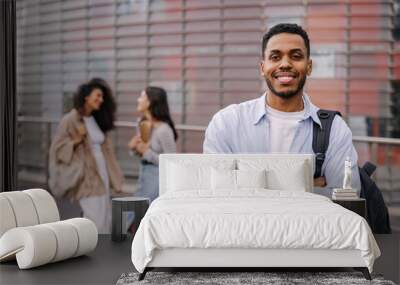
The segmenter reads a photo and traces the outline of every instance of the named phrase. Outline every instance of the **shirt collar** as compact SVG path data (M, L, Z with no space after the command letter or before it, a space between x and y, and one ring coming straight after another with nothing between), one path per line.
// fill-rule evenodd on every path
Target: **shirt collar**
M310 118L321 127L321 122L319 118L317 113L319 109L319 108L312 103L308 95L304 91L303 95L304 105L306 109L306 113L304 119L307 119L308 117L312 117Z
M253 123L254 125L258 124L263 117L266 116L266 91L264 94L257 99L256 98L255 105L255 109L253 115Z
M306 93L303 93L303 97L305 112L303 121L311 117L312 120L320 126L321 126L321 123L317 113L319 109L319 108L314 105L311 101L309 97ZM257 99L256 98L255 105L255 109L253 117L253 124L255 125L259 123L260 122L262 118L266 116L266 91L264 94Z

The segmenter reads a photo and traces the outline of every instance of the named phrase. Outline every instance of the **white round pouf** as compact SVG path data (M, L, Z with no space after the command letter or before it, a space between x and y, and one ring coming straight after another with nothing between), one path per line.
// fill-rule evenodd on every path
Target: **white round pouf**
M85 254L95 249L98 241L98 231L95 225L91 220L84 218L76 218L63 221L59 221L60 217L56 203L52 196L46 191L42 189L30 189L23 191L16 191L0 193L0 262L10 260L16 259L20 269L27 269Z
M13 210L8 199L0 195L0 238L6 232L10 229L14 228L17 226Z
M29 195L20 191L15 191L11 192L4 192L0 195L4 197L9 201L14 213L17 227L31 226L39 223L38 218L35 207L32 200Z
M30 189L22 191L22 192L30 196L34 204L39 220L39 224L55 222L60 220L58 209L56 203L54 199L50 194L50 193L45 190L41 189Z
M15 228L8 231L4 234L0 240L0 260L8 256L16 255L17 262L20 269L26 269L42 265L51 262L55 255L56 254L57 246L56 236L51 229L39 225L35 226Z
M91 220L84 218L73 218L62 222L70 224L77 230L79 240L78 249L74 256L74 257L85 254L95 249L97 245L98 237L98 233L97 229L95 225Z
M73 257L78 249L78 243L79 241L78 234L75 229L71 224L62 221L58 222L44 224L40 226L46 227L52 230L56 237L57 245L56 255L54 257L50 262L55 262Z

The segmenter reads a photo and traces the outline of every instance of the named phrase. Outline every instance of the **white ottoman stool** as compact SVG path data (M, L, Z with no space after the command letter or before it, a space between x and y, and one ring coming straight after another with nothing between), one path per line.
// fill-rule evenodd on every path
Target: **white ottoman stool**
M98 234L97 229L94 223L88 219L84 218L76 218L63 221L59 221L59 213L55 202L52 196L46 191L42 189L31 189L23 191L5 192L0 193L0 262L12 259L16 259L20 269L27 269L45 264L83 255L95 249L98 239Z

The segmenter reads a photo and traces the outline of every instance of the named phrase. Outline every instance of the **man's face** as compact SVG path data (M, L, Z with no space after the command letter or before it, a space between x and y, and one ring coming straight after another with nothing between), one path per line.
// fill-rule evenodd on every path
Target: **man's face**
M260 72L265 79L271 92L282 98L290 98L296 95L301 94L306 80L306 76L311 75L312 65L312 61L307 56L307 50L303 39L300 35L287 33L281 33L271 37L268 42L264 52L264 59L260 65Z

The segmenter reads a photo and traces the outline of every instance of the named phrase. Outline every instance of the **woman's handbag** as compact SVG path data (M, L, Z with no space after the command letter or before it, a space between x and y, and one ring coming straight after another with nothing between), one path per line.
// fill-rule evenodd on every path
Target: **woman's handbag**
M49 186L53 195L58 198L63 197L69 191L74 191L80 184L83 180L84 176L84 168L85 164L83 158L85 157L84 152L84 144L80 144L75 147L73 152L71 160L68 164L56 159L50 160L49 167Z

